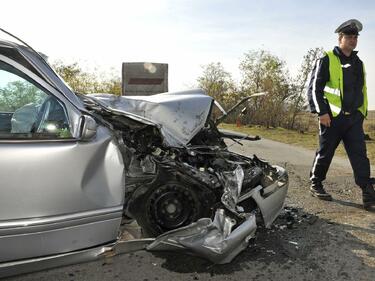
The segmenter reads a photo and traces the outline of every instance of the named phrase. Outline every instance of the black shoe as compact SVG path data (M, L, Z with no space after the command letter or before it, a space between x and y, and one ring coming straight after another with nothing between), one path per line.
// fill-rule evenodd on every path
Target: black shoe
M327 201L332 201L332 196L328 193L327 193L323 187L322 183L318 182L320 183L312 183L310 189L310 193L311 191L312 196L316 197L319 199Z
M363 206L365 210L370 211L375 211L375 191L373 185L370 183L365 186L361 187L362 189Z

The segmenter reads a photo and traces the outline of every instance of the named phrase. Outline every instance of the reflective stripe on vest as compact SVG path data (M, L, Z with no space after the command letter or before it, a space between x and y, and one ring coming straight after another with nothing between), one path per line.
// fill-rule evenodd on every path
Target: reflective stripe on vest
M339 96L340 96L340 89L337 89L331 88L327 86L325 86L324 91L325 92Z
M330 104L330 108L333 116L337 116L341 111L341 108L336 106L332 104Z

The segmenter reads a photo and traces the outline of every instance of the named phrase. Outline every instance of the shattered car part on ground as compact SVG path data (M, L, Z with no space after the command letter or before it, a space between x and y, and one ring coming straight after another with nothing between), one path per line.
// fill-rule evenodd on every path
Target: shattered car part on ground
M218 209L215 214L214 220L203 218L192 224L166 233L161 235L151 244L145 249L150 250L181 250L181 245L183 250L202 257L206 258L214 263L221 264L230 262L235 256L247 247L250 239L253 238L256 230L255 214L249 214L245 221L235 229L233 229L237 222L226 215L223 209Z
M41 56L25 43L0 41L0 174L2 195L0 199L0 277L95 259L109 252L119 253L139 249L153 251L170 250L193 254L206 258L215 263L228 263L245 247L257 228L255 217L259 213L266 227L270 226L282 209L288 188L288 175L283 168L271 165L255 156L249 157L229 151L222 138L252 138L234 133L220 132L212 115L212 109L218 104L201 90L197 90L136 97L119 97L105 94L89 95L75 95ZM136 220L147 238L127 243L119 240L120 225Z

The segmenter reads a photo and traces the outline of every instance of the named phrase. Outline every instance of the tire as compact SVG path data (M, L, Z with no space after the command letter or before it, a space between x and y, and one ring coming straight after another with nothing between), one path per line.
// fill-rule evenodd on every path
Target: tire
M206 215L209 208L203 208L201 201L204 202L196 188L191 186L185 186L177 182L169 182L165 184L152 189L149 193L148 191L143 198L143 205L140 209L140 211L136 217L138 223L143 229L144 236L149 237L154 237L168 231L188 225Z

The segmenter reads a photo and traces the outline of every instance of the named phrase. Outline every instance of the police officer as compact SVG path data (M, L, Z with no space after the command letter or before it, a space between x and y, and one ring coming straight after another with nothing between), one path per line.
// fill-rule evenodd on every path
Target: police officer
M311 112L319 114L319 144L310 174L311 185L310 191L313 196L323 200L332 200L332 196L326 192L322 185L338 144L342 140L354 173L355 183L362 189L363 205L366 210L375 210L375 192L370 180L370 164L366 154L366 146L364 138L363 123L364 119L367 115L367 92L364 65L357 55L356 47L359 33L362 29L362 25L357 19L351 19L340 25L335 31L338 35L338 45L331 51L326 52L324 57L318 59L312 73L308 91L308 96Z

